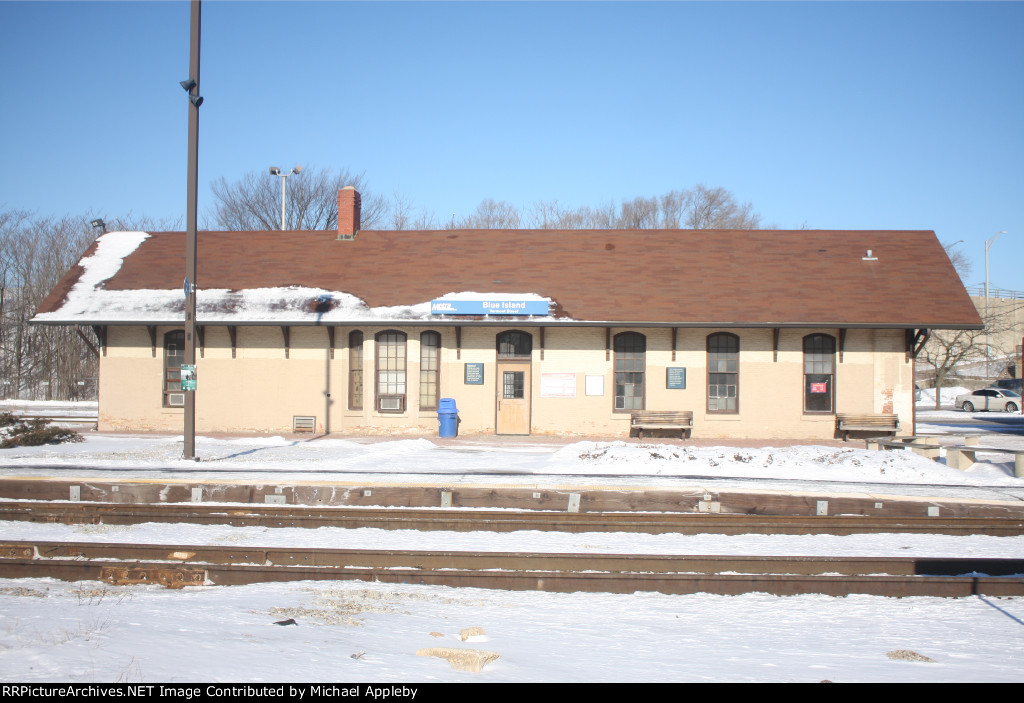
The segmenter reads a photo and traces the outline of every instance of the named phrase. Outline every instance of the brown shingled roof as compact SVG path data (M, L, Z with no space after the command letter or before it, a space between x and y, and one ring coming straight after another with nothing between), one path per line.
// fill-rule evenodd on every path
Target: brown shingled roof
M361 231L353 241L338 241L335 232L199 232L197 286L237 290L295 285L353 294L373 307L417 304L454 292L538 294L555 300L557 313L580 321L718 326L853 326L981 328L981 320L935 234L930 231L713 230L569 231L531 230ZM103 284L106 290L162 289L180 291L184 274L184 233L155 233L124 260L121 270ZM75 267L41 305L39 312L57 313L82 269ZM864 260L869 249L876 260Z

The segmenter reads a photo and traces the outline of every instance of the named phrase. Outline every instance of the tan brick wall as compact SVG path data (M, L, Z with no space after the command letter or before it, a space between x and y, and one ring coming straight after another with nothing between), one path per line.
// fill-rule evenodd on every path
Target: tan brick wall
M198 360L197 431L290 432L294 415L315 415L318 432L437 435L437 411L419 409L420 334L428 328L442 334L439 397L454 397L461 415L460 433L494 433L497 390L495 336L506 328L532 333L531 433L544 434L628 435L629 413L614 412L614 351L606 355L604 327L548 327L542 352L538 327L463 327L459 350L454 327L381 327L335 328L335 358L330 358L327 329L319 327L291 327L288 359L280 326L239 327L236 358L232 358L230 338L225 327L207 327L204 353ZM646 335L645 405L648 410L693 410L695 438L832 439L835 416L803 413L803 336L822 330L782 329L775 361L772 329L678 329L674 360L671 328L615 328L611 334L634 330ZM110 327L107 356L101 358L100 427L104 430L147 430L182 431L182 409L162 408L163 336L171 327L158 328L156 357L145 327ZM913 366L905 358L903 330L848 330L842 364L837 357L836 409L841 412L897 412L907 433L911 429ZM407 333L407 401L404 413L378 413L374 407L375 334L388 328ZM740 336L739 411L734 414L707 413L707 334L727 330ZM349 333L357 328L363 332L363 410L348 409ZM572 374L575 378L575 397L541 397L545 374ZM464 384L465 364L484 363L484 385ZM686 389L666 388L668 367L686 368ZM587 376L601 379L602 395L586 395ZM824 330L837 338L839 330Z

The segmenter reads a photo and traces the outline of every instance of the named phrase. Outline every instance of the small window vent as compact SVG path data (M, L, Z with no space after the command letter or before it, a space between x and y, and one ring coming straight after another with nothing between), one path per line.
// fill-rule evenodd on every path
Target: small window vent
M400 412L404 410L404 396L381 396L379 400L379 410L382 412Z
M304 432L309 432L311 433L315 431L316 421L315 416L293 416L293 432L297 433Z
M167 401L169 406L174 407L183 407L185 403L185 397L184 393L170 393L167 397Z

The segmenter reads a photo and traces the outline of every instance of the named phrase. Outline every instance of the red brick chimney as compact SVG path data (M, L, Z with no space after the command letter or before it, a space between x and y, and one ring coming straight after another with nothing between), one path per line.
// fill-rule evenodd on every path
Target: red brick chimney
M360 227L361 200L360 195L353 186L347 186L338 191L338 240L353 240Z

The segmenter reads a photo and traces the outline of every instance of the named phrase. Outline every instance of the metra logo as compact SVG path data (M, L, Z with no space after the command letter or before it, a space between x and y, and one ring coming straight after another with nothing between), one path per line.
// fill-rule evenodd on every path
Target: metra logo
M450 303L446 302L433 302L432 304L431 311L435 313L451 312L455 312L456 310L455 306Z

